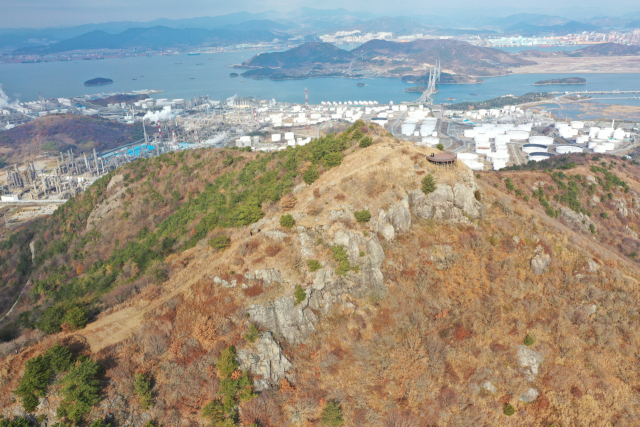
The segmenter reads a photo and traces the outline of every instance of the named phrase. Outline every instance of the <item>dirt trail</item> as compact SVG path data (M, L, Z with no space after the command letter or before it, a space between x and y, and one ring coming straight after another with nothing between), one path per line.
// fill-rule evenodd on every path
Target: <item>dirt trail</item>
M163 288L171 290L151 302L144 300L135 301L129 306L103 317L88 325L83 330L73 333L85 338L93 352L97 352L106 347L117 343L125 339L135 332L143 322L146 314L154 310L172 298L185 292L202 277L205 266L195 261L186 268L179 270L171 280L165 284ZM185 253L187 255L199 249L195 248ZM199 275L193 276L192 271L197 271Z

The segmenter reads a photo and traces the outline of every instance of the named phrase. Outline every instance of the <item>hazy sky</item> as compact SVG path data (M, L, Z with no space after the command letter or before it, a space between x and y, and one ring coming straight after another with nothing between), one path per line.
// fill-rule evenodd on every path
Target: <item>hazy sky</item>
M302 6L314 7L326 9L342 7L352 10L364 10L379 14L394 15L429 14L442 15L442 1L428 0L397 2L385 0L326 0L320 3L310 0L241 0L237 1L219 0L0 0L0 28L17 27L38 27L63 26L114 21L147 21L159 18L167 18L176 19L203 16L213 16L242 11L259 12L272 9L286 11ZM592 16L599 15L618 16L626 11L633 12L640 10L640 5L637 0L618 0L609 3L598 0L538 0L534 3L515 2L511 0L452 0L445 3L449 9L446 14L455 13L455 8L468 12L470 8L485 8L482 14L504 16L506 12L515 13L522 11L541 13L569 15L573 9L580 15ZM517 9L515 5L527 7L527 9Z

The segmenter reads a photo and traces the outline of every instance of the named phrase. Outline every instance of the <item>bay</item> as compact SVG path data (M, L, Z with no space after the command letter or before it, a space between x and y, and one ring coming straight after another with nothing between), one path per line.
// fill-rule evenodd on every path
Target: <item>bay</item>
M211 99L224 100L232 96L247 97L254 96L264 99L274 98L280 102L304 103L304 90L308 87L310 103L315 104L325 101L377 101L381 103L409 101L416 100L420 94L403 92L411 85L392 78L365 78L359 79L327 78L275 81L266 79L260 80L238 77L229 77L230 73L243 71L231 69L228 65L242 62L257 53L244 51L240 53L227 52L190 56L184 55L139 57L122 59L112 58L101 60L17 64L5 63L0 64L0 82L9 98L25 101L37 100L40 94L46 98L70 97L87 94L92 95L108 92L118 92L148 89L159 89L165 91L153 96L157 98L177 98L190 99L195 96L209 95ZM483 84L463 85L438 85L439 92L433 97L436 103L484 100L510 94L521 95L530 92L587 90L591 91L640 90L640 73L632 74L515 74L498 77L486 77ZM584 77L589 82L585 85L560 85L534 86L535 81L573 76ZM96 77L111 78L115 83L105 86L86 87L83 82ZM640 105L640 99L606 99L601 102ZM356 83L364 83L365 87L358 87ZM602 98L614 98L603 94Z

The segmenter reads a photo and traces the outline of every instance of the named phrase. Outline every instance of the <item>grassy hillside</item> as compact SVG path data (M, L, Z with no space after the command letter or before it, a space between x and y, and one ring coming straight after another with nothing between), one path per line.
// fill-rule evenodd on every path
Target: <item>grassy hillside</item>
M0 133L0 147L5 149L7 161L12 162L18 161L45 153L57 154L72 148L76 154L91 153L94 147L98 151L106 150L143 139L142 125L126 125L105 119L86 116L70 115L52 115L39 118L25 124Z
M21 284L30 276L34 282L2 330L14 327L10 341L0 344L0 406L7 417L39 393L48 393L50 407L34 411L52 422L56 411L71 422L74 401L69 400L69 384L96 379L79 424L108 418L110 423L158 421L159 425L191 424L280 426L317 425L451 426L638 425L640 409L637 399L638 291L640 165L611 156L558 156L553 162L473 175L465 166L436 170L425 158L433 151L389 138L376 129L357 123L344 133L270 155L233 150L195 150L135 162L101 179L87 192L62 207L49 219L32 222L0 246L2 281ZM243 362L246 353L259 358L269 353L269 371L258 371ZM57 374L60 382L45 378L29 382L38 370ZM31 264L27 245L33 240L36 246L36 262ZM273 376L279 366L285 366L286 376ZM11 400L12 389L21 393L17 403ZM271 323L269 312L284 316ZM72 364L87 373L79 378ZM271 387L257 389L266 380Z

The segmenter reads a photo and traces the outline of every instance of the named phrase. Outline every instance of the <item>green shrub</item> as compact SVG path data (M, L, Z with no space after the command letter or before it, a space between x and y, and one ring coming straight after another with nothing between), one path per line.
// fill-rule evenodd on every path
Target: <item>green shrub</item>
M297 305L304 301L306 297L306 293L302 286L298 284L295 289L294 294L295 298L295 302L294 305Z
M217 365L218 370L222 378L227 378L239 367L238 363L236 359L236 350L234 346L230 346L221 351L221 356L218 358Z
M53 375L69 370L73 364L71 363L72 357L70 351L66 347L56 344L44 353L28 360L25 364L25 370L23 376L18 384L15 394L21 397L24 409L28 412L33 412L39 403L38 397L44 397L48 388L51 379Z
M290 229L295 225L295 220L292 215L288 214L287 214L280 216L280 225L285 228Z
M331 427L338 427L342 426L343 422L343 415L342 410L339 404L332 401L330 401L325 404L321 417L322 424Z
M220 235L208 240L208 245L214 249L216 249L220 251L224 251L226 249L230 246L230 240L229 236L224 235Z
M0 419L0 427L30 427L34 426L32 424L27 418L23 417L17 417L12 420L6 419Z
M244 337L247 341L251 343L255 342L255 340L259 338L259 331L257 327L253 324L251 324L247 333Z
M515 414L515 410L513 406L511 404L507 403L505 403L503 407L503 413L508 416Z
M509 191L513 191L515 187L514 183L512 182L511 178L506 178L505 183L506 187Z
M524 345L529 346L533 345L535 343L535 339L533 335L528 333L524 340Z
M158 427L158 425L154 420L150 420L146 422L143 427Z
M346 251L342 245L335 245L330 248L334 260L338 262L338 265L335 271L336 274L344 276L349 272L351 268L348 260L348 256Z
M436 189L436 184L434 179L432 175L428 174L422 179L422 183L421 188L424 194L429 194L435 191Z
M82 307L76 306L65 313L62 319L62 323L67 325L73 330L80 329L85 327L88 321L88 314L86 310Z
M134 379L134 392L139 396L141 404L141 408L144 410L148 410L153 405L153 401L151 387L151 380L146 375L142 374L135 374Z
M325 154L324 161L325 165L330 168L340 165L343 157L341 152L333 152L326 155Z
M436 145L436 148L441 151L444 151L444 145L441 143L440 143Z
M321 269L322 267L321 263L319 261L315 260L308 260L307 263L310 272L314 272Z
M603 212L599 215L604 219L608 218L608 214L607 212Z
M362 223L369 222L371 218L371 214L370 211L365 209L366 210L356 211L355 210L354 215L357 221L357 222Z
M314 182L319 178L319 173L314 165L310 165L307 169L303 175L303 179L306 184L310 185Z
M359 145L361 148L365 148L371 146L373 143L373 138L369 136L362 138L359 143Z
M98 376L102 372L102 368L94 361L88 357L84 356L79 356L79 361L68 373L61 381L62 388L61 392L63 399L57 411L58 418L66 417L76 423L81 423L85 415L89 413L91 407L99 402L100 383Z

